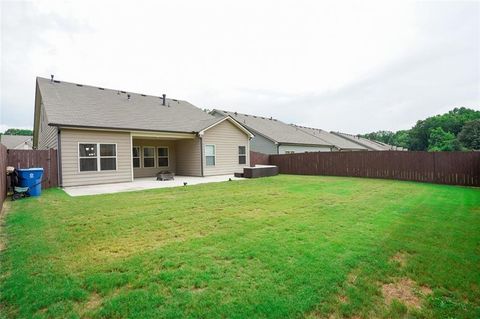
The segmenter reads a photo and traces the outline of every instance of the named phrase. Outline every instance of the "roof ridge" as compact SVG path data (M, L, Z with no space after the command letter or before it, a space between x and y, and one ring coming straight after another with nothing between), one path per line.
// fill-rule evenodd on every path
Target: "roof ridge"
M253 115L251 114L242 113L234 111L230 111L219 109L214 108L212 111L216 111L221 113L221 112L225 113L229 113L237 115L242 115L244 116L258 118L266 120L274 120L288 125L288 124L276 118L273 118L273 116L268 117L268 116Z
M126 94L133 94L137 95L144 96L159 98L163 98L163 96L154 95L142 93L134 92L133 91L116 89L109 88L87 84L71 82L67 81L59 80L54 80L54 83L63 84L61 83L83 87L94 88L102 90L116 92L120 92ZM170 98L166 97L166 100L174 101L178 101L182 102L189 103L188 101L174 98ZM51 82L51 79L46 78L39 76L36 77L37 81L39 79Z

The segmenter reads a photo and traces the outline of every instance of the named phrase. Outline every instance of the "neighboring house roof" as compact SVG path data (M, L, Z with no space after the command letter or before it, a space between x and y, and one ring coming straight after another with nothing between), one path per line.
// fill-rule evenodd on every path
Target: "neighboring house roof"
M215 109L211 112L220 116L230 116L249 130L254 133L257 133L276 143L285 144L315 145L324 146L334 146L334 145L320 138L307 133L297 128L276 119L258 116L244 114L222 110Z
M368 150L365 146L360 145L340 136L331 133L320 129L301 126L299 126L292 124L292 126L296 127L312 135L320 138L334 145L337 149L342 150Z
M33 138L32 136L12 135L1 135L0 138L0 143L7 147L7 149L32 149L33 142Z
M405 151L408 149L403 147L392 145L387 144L380 141L374 141L380 144L390 148L392 150Z
M394 146L367 139L362 137L350 134L338 132L333 132L331 133L341 137L342 137L365 147L371 150L381 151L390 150L394 150L395 148Z
M205 133L204 132L213 127L227 120L229 121L239 129L249 136L249 138L253 138L254 136L252 133L243 126L236 121L236 120L229 116L224 116L226 117L217 117L217 121L214 123L203 129L199 132L200 137L201 136Z
M197 133L217 122L218 118L207 113L186 101L166 98L166 105L162 105L162 97L134 93L60 81L52 81L48 79L37 77L37 86L42 99L49 125L71 127L102 128L130 130Z

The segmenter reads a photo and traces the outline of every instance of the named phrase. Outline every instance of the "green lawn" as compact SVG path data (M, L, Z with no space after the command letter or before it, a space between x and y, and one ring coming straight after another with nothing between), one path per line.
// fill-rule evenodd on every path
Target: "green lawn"
M7 247L0 253L0 317L43 318L184 318L340 318L344 317L363 318L471 318L480 317L480 189L384 180L280 175L276 177L245 181L206 184L195 186L73 198L58 189L46 190L40 198L32 198L8 204L1 237Z

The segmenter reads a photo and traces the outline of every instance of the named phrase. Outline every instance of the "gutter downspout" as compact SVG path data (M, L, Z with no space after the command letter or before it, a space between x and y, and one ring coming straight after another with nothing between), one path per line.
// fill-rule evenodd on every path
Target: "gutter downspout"
M58 186L62 187L63 185L62 167L61 156L61 138L60 134L61 134L60 128L58 128L57 131L57 146L58 144L57 151L57 165L58 183L59 185Z
M200 150L201 162L200 160L201 166L201 177L204 177L203 160L203 141L202 136L199 135L200 143Z

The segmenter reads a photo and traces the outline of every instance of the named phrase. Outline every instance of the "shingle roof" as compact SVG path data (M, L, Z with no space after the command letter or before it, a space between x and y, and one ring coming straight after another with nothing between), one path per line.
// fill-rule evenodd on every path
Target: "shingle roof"
M370 140L365 138L350 134L338 132L331 132L334 134L338 136L343 137L349 140L364 146L371 150L382 151L389 150L393 150L394 148L393 146L386 144Z
M211 112L223 116L230 116L246 127L254 133L258 133L275 142L286 144L320 145L325 146L333 146L333 144L326 141L319 137L313 136L297 128L276 119L250 115L216 109Z
M134 93L60 81L52 81L38 76L37 83L46 112L49 124L55 125L121 129L178 132L198 132L219 120L186 101L171 99L166 98L166 105L162 105L162 97Z
M341 150L368 150L365 146L360 145L342 137L320 129L301 126L299 126L292 124L292 126L296 127L308 133L318 137L332 144L337 148Z
M29 148L32 148L33 142L32 136L12 135L1 135L0 138L0 143L7 147L7 149L24 149L24 145L28 145Z

